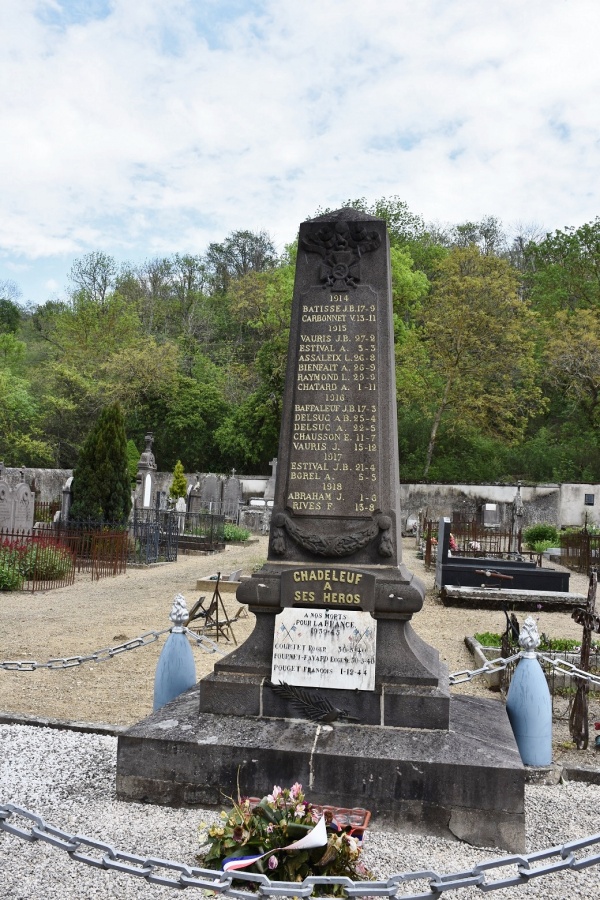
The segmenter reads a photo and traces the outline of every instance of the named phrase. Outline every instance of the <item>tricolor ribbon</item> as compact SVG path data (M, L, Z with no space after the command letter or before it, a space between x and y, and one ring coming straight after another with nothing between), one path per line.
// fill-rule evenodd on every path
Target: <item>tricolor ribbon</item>
M239 857L230 857L224 860L222 867L223 871L234 871L248 867L260 860L282 851L309 849L325 846L328 840L324 815L322 815L316 825L302 838L287 846L273 849L260 855Z

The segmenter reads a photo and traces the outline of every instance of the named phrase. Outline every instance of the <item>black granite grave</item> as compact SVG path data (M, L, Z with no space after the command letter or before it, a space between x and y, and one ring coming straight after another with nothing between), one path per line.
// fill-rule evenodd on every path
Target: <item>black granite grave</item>
M524 590L546 592L569 592L569 573L538 566L532 561L513 559L509 560L483 557L464 557L459 554L450 554L449 543L451 525L449 518L442 517L439 521L438 530L438 553L436 563L436 586L441 589L449 587L500 588L504 591L517 590Z
M402 565L393 334L388 240L385 222L349 208L301 224L276 482L267 564L239 587L237 597L257 618L252 635L224 659L196 687L119 738L117 793L122 798L155 802L217 805L239 787L243 794L259 795L276 784L300 781L314 802L370 808L378 822L520 850L524 842L524 772L502 704L450 697L447 670L437 651L418 637L410 621L423 605L424 586Z

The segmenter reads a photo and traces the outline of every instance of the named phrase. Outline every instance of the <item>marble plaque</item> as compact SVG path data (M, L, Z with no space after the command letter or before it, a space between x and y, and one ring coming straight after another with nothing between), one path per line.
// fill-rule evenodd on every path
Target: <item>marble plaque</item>
M274 683L285 683L298 686L371 691L375 689L376 621L368 612L352 610L311 609L286 608L276 617L271 678Z

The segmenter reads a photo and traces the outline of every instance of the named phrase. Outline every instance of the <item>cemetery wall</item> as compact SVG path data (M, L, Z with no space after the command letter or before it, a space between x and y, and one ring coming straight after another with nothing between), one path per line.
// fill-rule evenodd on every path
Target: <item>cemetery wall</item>
M500 524L510 523L510 508L515 495L516 485L438 484L413 483L400 485L403 526L424 511L432 520L459 511L467 518L477 518L483 503L497 503ZM600 526L600 483L570 483L566 484L543 484L532 486L522 486L521 492L525 509L524 526L540 522L549 522L562 527L585 525L587 515L587 523ZM37 498L43 502L50 502L61 498L63 485L72 474L72 470L6 467L3 476L13 489L19 484L22 471L26 483L31 486L34 481ZM244 502L248 503L252 497L263 497L269 476L239 476ZM156 472L156 490L168 492L172 481L172 472ZM196 483L196 473L185 475L189 487Z
M435 521L441 516L452 517L452 513L459 513L466 519L480 519L482 507L490 503L497 505L498 521L500 525L510 526L512 505L516 491L516 484L505 485L457 484L452 485L434 484L401 484L401 504L404 527L422 512ZM600 525L600 484L554 484L550 483L520 487L524 508L523 527L542 522L554 524L561 527L591 525Z
M31 487L34 480L37 499L43 502L50 502L61 499L63 487L67 479L73 475L73 469L46 469L26 467L20 468L7 466L4 470L4 477L11 487L15 488L19 483L23 471L25 482ZM268 476L239 476L242 487L244 502L253 497L262 497L269 478ZM173 476L171 472L156 472L155 477L155 490L169 492ZM196 474L187 473L185 476L189 487L196 483Z

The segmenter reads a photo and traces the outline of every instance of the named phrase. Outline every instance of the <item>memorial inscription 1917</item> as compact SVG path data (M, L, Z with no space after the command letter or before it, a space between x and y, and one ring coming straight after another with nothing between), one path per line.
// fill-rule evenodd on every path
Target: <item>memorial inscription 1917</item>
M275 717L288 714L283 698L264 685L284 683L290 687L317 689L323 698L364 724L412 724L415 705L427 710L426 724L447 727L448 688L440 690L440 664L437 652L423 644L410 627L409 620L423 605L423 587L401 564L398 446L389 252L385 222L348 208L301 224L278 458L267 564L237 590L238 601L247 603L258 620L251 638L215 666L215 675L202 682L201 709L220 713L230 701L222 691L225 684L234 694L238 711Z
M300 295L290 354L293 358L294 373L284 510L274 515L271 547L275 555L285 553L286 537L310 552L320 556L347 557L379 536L378 554L383 558L393 555L388 532L392 521L382 513L381 483L380 370L382 350L379 339L380 296L373 286L361 283L361 260L381 247L381 234L360 222L315 223L301 238L301 250L314 259L312 284ZM355 520L352 531L320 533L300 526L295 520L308 514L314 518Z

